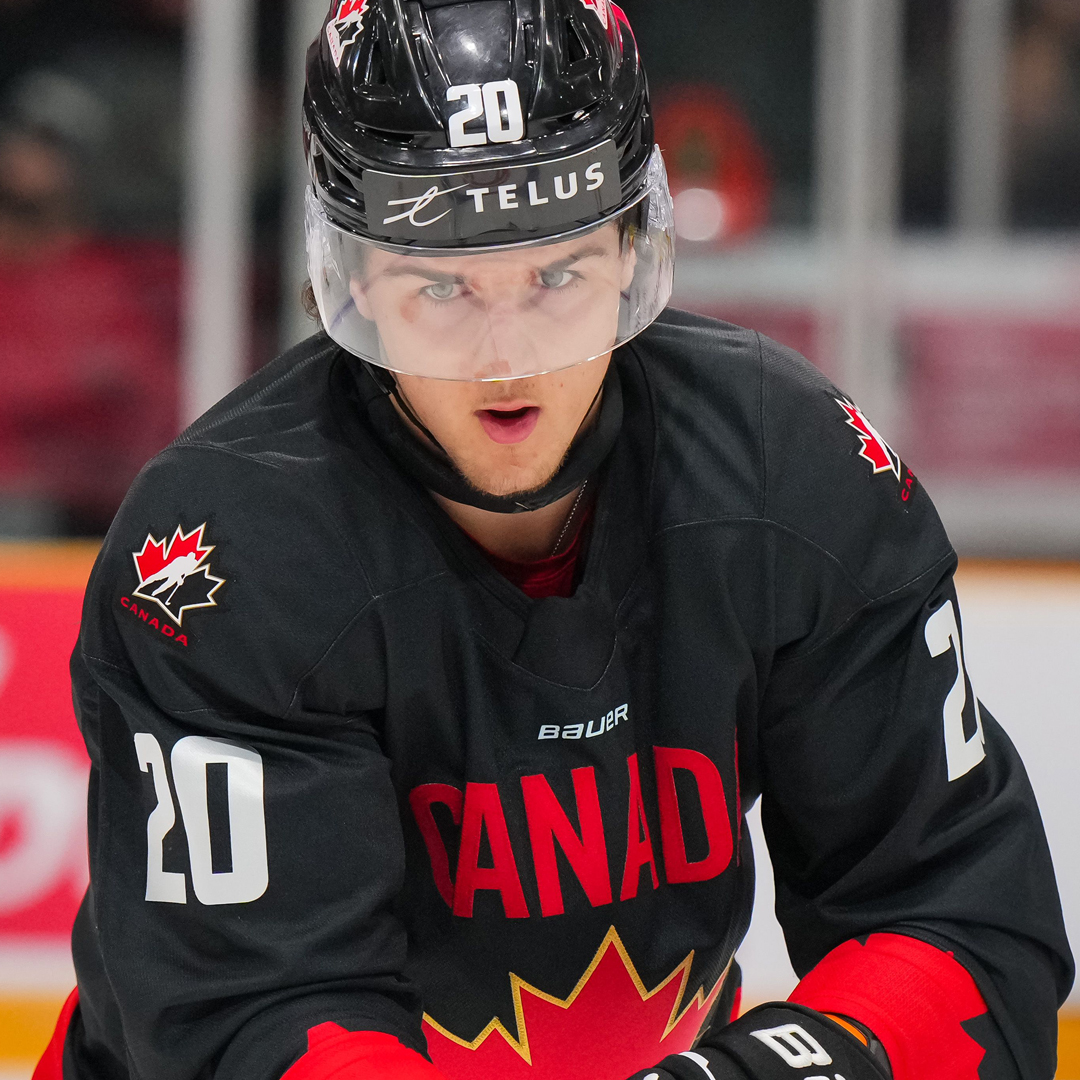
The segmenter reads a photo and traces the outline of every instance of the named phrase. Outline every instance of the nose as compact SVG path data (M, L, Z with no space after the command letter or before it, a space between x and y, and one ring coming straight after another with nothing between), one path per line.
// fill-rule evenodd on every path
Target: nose
M477 372L473 378L509 378L535 368L540 346L526 313L516 300L504 300L488 306L484 332L474 355Z
M471 380L487 381L510 380L513 376L513 369L508 361L495 359L482 366L474 368L470 376Z

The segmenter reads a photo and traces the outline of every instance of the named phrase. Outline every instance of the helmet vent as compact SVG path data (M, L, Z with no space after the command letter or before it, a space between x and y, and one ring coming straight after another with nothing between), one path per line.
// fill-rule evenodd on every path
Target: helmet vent
M590 52L587 44L574 20L568 19L566 23L567 53L567 62L572 65L590 59Z
M388 85L388 80L384 63L381 46L378 37L373 35L374 39L369 52L364 78L365 85L369 87L384 87Z
M395 146L410 146L416 138L413 134L405 132L396 132L364 125L363 130L370 137Z

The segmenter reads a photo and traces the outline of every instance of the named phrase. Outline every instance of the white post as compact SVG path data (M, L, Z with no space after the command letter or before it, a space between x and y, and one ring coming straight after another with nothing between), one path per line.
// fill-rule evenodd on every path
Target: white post
M1006 196L1006 158L1005 154L1009 21L1011 0L957 0L954 42L954 75L955 121L953 140L956 155L952 179L953 220L959 229L970 234L992 235L1004 227Z
M181 421L185 426L234 388L245 375L249 344L249 319L251 104L253 94L254 0L193 0L187 47L187 185L185 215L186 271L183 364L181 375Z
M818 190L819 223L835 264L832 295L823 306L824 322L834 324L833 347L841 386L862 401L883 426L893 417L894 346L886 283L882 279L897 219L902 25L902 0L820 0L819 51Z
M304 235L304 194L308 185L308 175L302 147L301 112L307 49L319 33L328 9L328 0L291 0L289 15L288 52L286 67L287 79L283 131L283 149L285 165L285 204L282 217L281 312L280 345L285 349L313 334L317 328L303 310L299 297L307 275Z

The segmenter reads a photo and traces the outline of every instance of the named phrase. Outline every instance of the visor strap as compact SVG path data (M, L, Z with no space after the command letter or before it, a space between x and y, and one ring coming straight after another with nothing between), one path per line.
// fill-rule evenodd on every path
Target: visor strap
M436 437L418 416L406 397L400 389L393 372L373 364L366 360L361 360L361 364L386 398L392 398L407 418L430 442L447 464L451 464L451 459Z
M388 372L390 387L389 393L408 419L433 445L449 461L449 456L439 441L419 417L402 391L393 373Z

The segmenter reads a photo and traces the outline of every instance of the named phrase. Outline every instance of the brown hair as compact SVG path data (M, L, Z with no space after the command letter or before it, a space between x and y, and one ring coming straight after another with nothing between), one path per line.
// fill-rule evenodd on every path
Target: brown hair
M321 324L321 319L311 280L307 279L302 287L300 297L301 303L306 314L311 320Z

